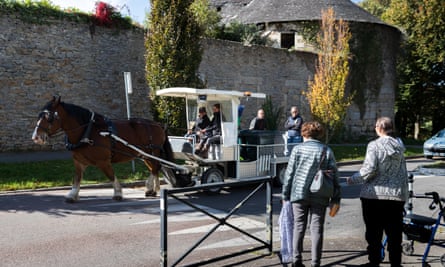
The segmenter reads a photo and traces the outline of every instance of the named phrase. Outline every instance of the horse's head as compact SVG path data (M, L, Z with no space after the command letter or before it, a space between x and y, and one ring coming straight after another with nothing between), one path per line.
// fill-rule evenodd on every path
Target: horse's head
M33 141L38 144L45 144L49 136L53 135L61 130L61 125L57 110L60 103L60 98L53 97L53 99L47 103L39 114L38 121L32 136Z

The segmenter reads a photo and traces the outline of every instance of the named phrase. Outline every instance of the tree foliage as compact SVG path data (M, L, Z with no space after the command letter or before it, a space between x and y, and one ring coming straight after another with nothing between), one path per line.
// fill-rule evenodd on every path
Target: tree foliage
M194 0L191 6L191 10L195 17L199 25L204 30L203 37L215 37L219 31L219 27L220 17L216 9L211 9L209 4L209 0Z
M349 70L348 55L349 57L349 41L351 37L349 30L348 24L342 20L335 21L335 14L332 8L322 12L322 18L320 32L317 39L317 45L319 50L314 79L309 82L309 89L305 94L308 99L310 108L313 118L323 124L326 129L326 142L330 139L337 129L341 127L348 108L352 100L351 96L346 97L345 92L346 81Z
M265 102L262 105L262 109L264 110L266 123L267 127L267 130L277 130L282 124L282 116L284 112L283 106L275 105L274 104L271 96L266 96Z
M220 27L216 33L215 38L220 39L234 41L243 43L245 45L267 45L268 41L267 37L262 36L260 31L255 25L251 24L244 24L237 22L231 22L230 24L224 25Z
M377 17L381 18L384 13L385 13L391 2L391 0L365 0L359 3L359 4L361 7L365 9L373 15Z
M397 104L398 120L398 127L403 135L411 135L415 138L419 137L421 124L426 121L432 121L432 133L445 127L444 117L445 113L444 107L445 103L445 2L441 0L421 0L417 1L407 0L392 0L391 5L381 17L386 21L399 27L405 35L405 41L403 45L403 53L398 63L399 87L399 96Z
M146 78L151 91L152 108L154 119L161 122L167 123L170 129L176 133L185 131L185 109L184 100L179 98L157 97L154 93L160 89L170 87L179 87L183 86L201 88L202 84L197 73L202 57L202 49L200 43L201 36L203 35L204 29L197 20L192 9L193 0L151 0L151 11L148 22L148 32L146 40Z
M65 20L77 22L89 23L93 26L97 25L99 26L103 25L97 20L97 15L88 14L79 10L78 8L70 7L62 10L59 6L55 5L49 0L34 1L28 0L0 0L0 14L14 14L18 18L24 22L34 24L52 24L56 21L61 20ZM130 17L124 17L118 10L114 9L111 14L110 26L117 29L133 29L135 28ZM113 6L106 5L111 8Z

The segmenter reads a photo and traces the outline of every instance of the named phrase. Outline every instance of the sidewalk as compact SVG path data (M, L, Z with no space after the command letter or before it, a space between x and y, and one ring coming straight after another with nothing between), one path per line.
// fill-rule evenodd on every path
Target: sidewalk
M71 152L66 150L59 151L45 151L11 152L0 152L0 163L4 163L25 162L33 162L53 160L62 160L71 159Z
M347 239L331 239L325 238L323 247L322 260L322 267L357 267L368 262L366 250L367 243L363 238L355 237L351 237ZM279 255L280 241L274 241L273 250L272 254L268 255L266 251L253 252L235 257L228 260L217 262L204 266L225 266L260 267L285 266L291 267L291 264L282 264ZM425 243L414 242L414 254L410 256L402 254L402 267L417 267L422 266L422 256L426 247ZM441 267L440 258L444 252L443 249L437 246L432 246L427 259L430 267ZM310 251L311 243L307 236L304 241L303 264L308 267L312 266L310 261L311 255ZM383 261L380 265L382 267L390 267L388 256L388 251L385 250L385 257ZM200 263L212 257L213 252L206 255L200 255Z

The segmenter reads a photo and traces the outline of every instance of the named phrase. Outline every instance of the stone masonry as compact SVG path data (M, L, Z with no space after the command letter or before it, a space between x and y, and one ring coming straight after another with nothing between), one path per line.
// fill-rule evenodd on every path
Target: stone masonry
M150 118L149 90L145 78L145 54L144 39L145 33L144 29L121 30L98 27L92 32L87 24L64 21L54 21L49 25L28 24L12 15L0 15L0 107L0 151L22 150L63 149L63 136L54 137L48 146L36 146L31 139L39 111L53 95L60 95L63 101L91 109L110 118L127 118L123 72L128 71L132 73L133 93L130 97L131 111L132 117ZM308 52L298 52L259 46L244 46L239 43L219 40L203 39L204 54L199 73L207 83L207 87L218 89L261 92L271 95L275 104L284 107L287 116L290 105L298 105L305 120L310 120L309 107L301 91L307 90L307 82L313 76L316 56ZM376 116L386 115L392 117L394 112L394 67L390 64L386 64L386 74L379 94L370 96L365 115L359 114L358 108L354 105L350 108L346 122L348 131L357 136L369 134L373 128ZM257 108L262 104L262 100L249 99L242 102L247 106L243 116L243 126L246 127L251 118L255 116Z

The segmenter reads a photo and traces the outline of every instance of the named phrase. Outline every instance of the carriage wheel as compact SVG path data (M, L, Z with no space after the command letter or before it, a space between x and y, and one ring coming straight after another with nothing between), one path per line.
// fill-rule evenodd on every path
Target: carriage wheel
M411 241L409 242L402 243L402 250L403 254L409 256L413 255L414 251L414 249L413 242Z
M440 259L440 261L443 267L444 266L445 267L445 254L443 254Z
M215 183L222 182L224 181L223 176L223 174L219 169L215 168L210 168L204 172L202 176L201 181L202 184ZM215 194L219 193L221 191L221 187L217 187L215 188L207 189L206 192L210 193Z

